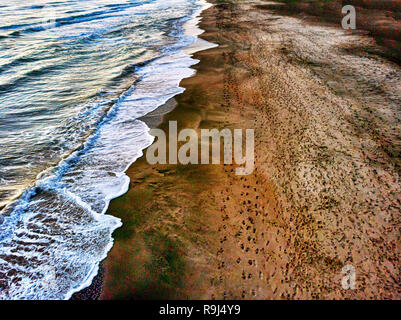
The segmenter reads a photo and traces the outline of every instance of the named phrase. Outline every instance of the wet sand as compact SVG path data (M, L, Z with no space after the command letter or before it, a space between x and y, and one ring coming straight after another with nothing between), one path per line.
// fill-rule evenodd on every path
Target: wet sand
M168 113L146 117L146 121L167 131L168 121L177 120L179 128L255 128L255 171L249 176L236 176L232 165L149 165L143 156L127 170L131 180L130 189L126 195L112 201L108 213L122 219L124 225L114 233L115 243L104 263L105 271L101 299L390 299L401 298L400 271L400 162L401 72L398 66L378 56L346 50L361 45L372 45L372 38L346 33L336 25L312 25L293 17L280 16L266 8L257 7L263 2L242 1L234 3L217 1L216 5L203 13L202 29L206 30L202 38L220 47L195 53L197 74L180 84L187 89L167 106ZM356 268L356 290L346 290L341 287L342 268L349 264Z

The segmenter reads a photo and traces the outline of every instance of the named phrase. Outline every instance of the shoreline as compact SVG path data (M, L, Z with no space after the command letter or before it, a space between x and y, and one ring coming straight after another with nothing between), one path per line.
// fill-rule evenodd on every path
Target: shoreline
M365 99L362 88L354 84L352 95L341 87L340 78L329 72L331 65L318 63L320 56L306 58L302 56L303 37L297 44L301 47L290 46L291 28L299 28L297 19L277 16L267 10L254 7L259 2L245 1L238 4L231 3L217 4L203 12L200 27L207 31L200 37L220 47L198 52L193 57L201 62L192 67L197 74L180 82L186 91L172 99L160 125L160 114L152 123L167 132L168 121L176 120L179 128L255 128L256 168L251 176L238 177L233 174L234 166L149 165L143 156L126 171L131 179L129 191L123 196L112 201L108 213L122 219L123 227L114 232L115 243L104 263L105 271L101 299L392 299L401 297L401 289L396 280L399 261L399 241L397 211L400 206L397 196L399 189L397 146L389 137L386 125L373 136L364 119L371 121L367 109L376 106ZM348 264L357 267L358 290L341 289L342 268ZM391 63L374 60L385 70L393 71ZM392 100L384 92L381 96L392 107ZM342 32L328 29L333 34L341 40ZM380 182L381 177L388 177L386 185ZM370 75L358 70L362 79ZM398 94L391 86L387 91ZM353 85L355 78L348 78Z
M73 293L90 285L98 270L99 262L105 258L113 243L112 232L121 225L119 219L105 214L110 200L125 193L129 185L129 179L125 172L132 163L142 155L142 150L154 141L148 133L149 129L144 123L136 119L164 103L171 97L183 91L178 85L182 78L192 75L190 66L196 62L181 50L196 40L196 36L181 27L185 22L195 19L203 0L197 1L181 1L183 7L175 11L175 2L165 4L160 1L125 7L127 15L139 13L136 19L124 22L121 27L131 31L121 34L130 38L126 43L132 45L143 36L135 33L142 20L161 22L149 29L144 23L144 35L149 41L143 40L138 47L140 54L136 56L136 49L128 49L121 63L116 62L121 56L111 58L107 62L119 64L112 72L108 67L103 71L114 73L113 80L119 83L111 92L96 91L96 103L92 100L84 114L80 113L86 104L80 104L76 115L65 123L61 120L60 133L71 125L70 140L58 150L67 154L37 176L34 185L26 191L16 203L11 204L2 219L3 244L3 257L0 296L6 299L69 299ZM13 252L25 252L28 247L32 254L16 261ZM57 285L46 291L47 273ZM44 240L31 243L25 243L26 238ZM64 144L55 137L54 145L57 150L57 142ZM21 273L19 267L26 268L27 272ZM76 130L80 139L74 140ZM45 251L40 247L47 243ZM77 39L82 41L83 33ZM45 289L31 290L36 287ZM113 33L117 38L119 32ZM161 59L153 59L157 55Z
M214 5L205 0L201 0L200 5L199 12L183 24L184 34L197 37L197 40L193 43L185 48L180 50L186 53L196 63L197 60L194 56L197 52L207 50L218 46L217 44L211 43L199 37L204 31L198 27L202 17L201 13ZM106 258L100 262L96 268L97 270L93 277L91 276L90 285L85 284L83 288L73 293L67 300L97 300L101 295L102 287L104 280L105 271L104 266L104 262L107 258L107 255ZM161 105L154 110L139 118L138 119L146 124L150 129L158 127L163 121L163 117L174 109L176 105L175 97L172 97L165 103ZM123 197L127 192L129 187L127 185L126 191L116 198ZM125 172L139 159L137 159L130 164ZM142 150L143 155L138 158L140 159L144 157L146 148ZM195 73L193 66L189 67ZM114 242L108 251L108 253L114 245Z

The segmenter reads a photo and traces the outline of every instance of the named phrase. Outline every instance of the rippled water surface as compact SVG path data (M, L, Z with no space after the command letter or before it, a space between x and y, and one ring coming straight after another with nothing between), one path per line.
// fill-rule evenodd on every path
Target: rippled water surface
M16 195L40 172L51 164L57 163L60 157L78 146L104 113L107 105L99 105L99 100L103 102L119 94L124 87L131 84L135 69L133 65L158 56L160 47L174 40L167 36L166 32L174 20L188 14L187 1L127 1L122 0L60 1L26 1L8 0L2 2L0 13L0 146L0 175L1 179L0 204L5 204L9 198Z

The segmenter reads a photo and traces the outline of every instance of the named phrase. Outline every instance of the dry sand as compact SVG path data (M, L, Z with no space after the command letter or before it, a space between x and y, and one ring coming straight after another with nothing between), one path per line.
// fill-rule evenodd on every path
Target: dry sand
M177 120L180 128L255 128L255 171L249 176L236 176L231 165L149 165L144 157L133 164L128 172L132 184L128 193L112 202L108 213L122 218L124 226L115 232L116 243L105 261L105 277L102 299L153 299L157 298L200 299L388 299L401 298L400 263L400 162L401 72L398 66L377 56L355 50L359 47L374 46L371 38L349 34L335 25L313 25L297 18L280 16L269 10L256 7L260 2L238 1L233 4L220 2L203 13L202 29L208 31L201 37L220 46L194 55L201 61L195 68L198 73L180 84L188 90L176 98L176 108L164 116L160 127L165 129L169 120ZM356 268L356 290L343 290L341 269L349 263Z

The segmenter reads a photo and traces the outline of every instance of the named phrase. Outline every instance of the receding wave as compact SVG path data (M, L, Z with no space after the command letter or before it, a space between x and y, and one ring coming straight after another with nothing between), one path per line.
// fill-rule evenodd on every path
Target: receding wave
M0 127L0 142L4 143L7 153L0 153L0 195L15 195L4 201L5 205L0 214L0 299L68 299L75 292L89 285L97 273L99 262L105 258L113 243L112 232L122 224L119 219L106 214L110 200L126 192L129 186L129 179L124 172L153 141L146 124L138 119L165 103L185 89L179 87L180 81L194 72L190 67L197 62L183 51L196 40L196 36L184 34L181 26L201 9L197 0L134 2L143 5L143 19L134 24L143 28L145 19L152 19L151 29L143 34L127 34L135 39L134 46L127 46L127 38L121 38L119 30L125 28L123 34L127 35L126 22L104 26L90 25L89 34L94 34L93 28L99 27L97 40L89 43L86 31L70 29L55 34L48 30L50 42L40 43L31 52L37 52L41 48L56 52L64 49L65 45L73 46L61 64L39 65L33 71L28 66L42 61L25 55L0 63L0 80L3 79L3 93L0 97L5 116ZM7 105L11 98L21 103L17 125L7 120L15 119L13 104ZM102 52L108 45L109 40L119 49ZM28 186L18 195L17 190L24 182ZM100 59L106 52L105 59L106 66L99 65ZM119 9L132 7L131 3L122 3ZM83 91L73 85L79 82L85 86ZM129 89L123 89L128 81L132 81ZM76 65L69 68L64 60ZM14 73L14 80L4 83ZM36 171L35 179L28 179ZM80 71L82 76L74 80ZM28 95L33 101L25 101Z

